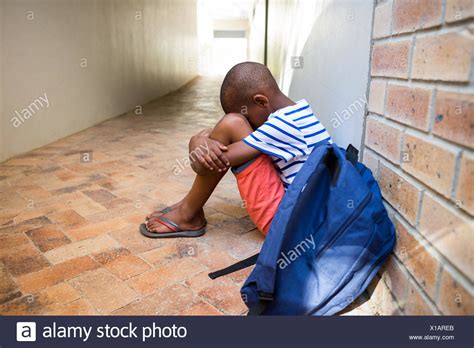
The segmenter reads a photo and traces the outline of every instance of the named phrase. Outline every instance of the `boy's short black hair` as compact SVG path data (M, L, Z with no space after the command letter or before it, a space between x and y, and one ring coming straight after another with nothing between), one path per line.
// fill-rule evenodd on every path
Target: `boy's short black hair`
M279 91L279 88L269 69L265 65L254 62L244 62L236 65L229 70L224 79L221 87L220 98L221 105L225 113L243 113L242 109L247 106L254 95L259 93L266 94L270 91Z

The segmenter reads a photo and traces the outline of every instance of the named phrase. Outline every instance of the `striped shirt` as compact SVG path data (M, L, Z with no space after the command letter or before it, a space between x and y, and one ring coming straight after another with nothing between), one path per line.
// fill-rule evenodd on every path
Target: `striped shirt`
M299 101L294 105L280 109L270 115L266 122L243 140L248 145L264 153L270 155L286 190L288 188L316 145L325 142L331 143L332 141L326 129L315 116L310 106L305 99Z

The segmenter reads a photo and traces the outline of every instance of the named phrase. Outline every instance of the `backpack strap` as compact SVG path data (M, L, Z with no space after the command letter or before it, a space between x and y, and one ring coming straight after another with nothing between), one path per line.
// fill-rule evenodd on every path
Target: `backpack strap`
M208 274L208 275L211 279L215 279L222 276L235 272L253 265L256 264L257 258L258 260L259 253L256 254L246 259L245 259L235 263L227 267Z
M351 144L349 144L346 150L346 159L351 162L354 166L355 167L358 161L358 158L359 150L356 148Z
M273 294L271 294L259 291L258 293L259 297L259 301L258 304L250 308L247 314L247 316L251 316L260 315L264 312L267 307L273 300L274 299Z

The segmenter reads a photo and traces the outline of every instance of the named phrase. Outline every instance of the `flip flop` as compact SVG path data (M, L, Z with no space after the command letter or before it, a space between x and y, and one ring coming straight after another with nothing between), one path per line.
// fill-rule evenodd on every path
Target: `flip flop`
M166 207L161 210L157 210L152 212L152 214L158 213L165 214L171 211L172 209L172 208L168 206L169 207ZM148 221L148 220L147 216L145 220Z
M139 228L140 233L147 237L152 238L166 238L189 237L198 237L203 235L206 231L206 225L201 228L197 230L184 230L177 224L164 216L160 216L155 218L155 220L170 229L173 232L152 232L148 230L145 223L142 223Z

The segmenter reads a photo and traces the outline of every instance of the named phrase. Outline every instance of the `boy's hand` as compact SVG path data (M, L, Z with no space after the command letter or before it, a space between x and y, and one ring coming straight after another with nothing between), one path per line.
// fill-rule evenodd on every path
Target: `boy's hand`
M189 146L189 156L192 163L198 163L205 168L212 171L215 170L221 172L227 170L230 165L229 161L223 152L227 151L227 147L218 141L209 138L210 130L205 130L192 137Z

